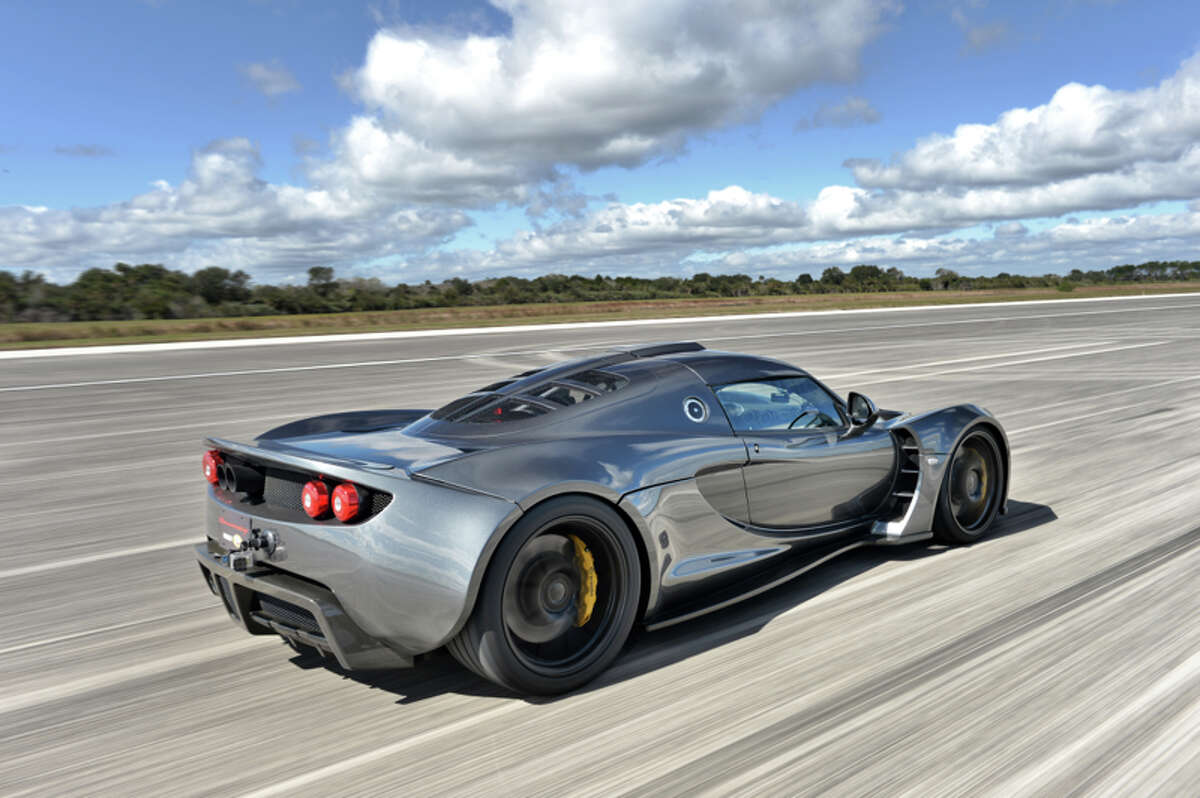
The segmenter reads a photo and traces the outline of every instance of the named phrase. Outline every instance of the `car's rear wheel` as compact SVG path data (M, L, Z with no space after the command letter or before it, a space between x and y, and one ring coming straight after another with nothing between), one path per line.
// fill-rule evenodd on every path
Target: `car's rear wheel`
M999 446L993 434L987 430L979 429L968 434L957 446L947 467L939 495L933 530L937 538L945 543L958 544L974 542L984 536L991 528L999 512L1007 477L1004 460Z
M482 582L472 616L447 648L460 662L483 677L519 693L544 695L562 693L578 688L600 674L619 653L635 621L640 593L641 571L636 546L625 522L608 504L585 497L563 497L537 506L514 525L495 552Z

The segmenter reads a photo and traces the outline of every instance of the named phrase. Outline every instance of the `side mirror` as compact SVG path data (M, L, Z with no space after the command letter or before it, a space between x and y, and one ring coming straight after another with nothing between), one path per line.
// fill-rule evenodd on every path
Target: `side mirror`
M864 395L856 392L849 392L847 401L851 423L855 427L868 427L873 424L878 417L878 409L871 399Z

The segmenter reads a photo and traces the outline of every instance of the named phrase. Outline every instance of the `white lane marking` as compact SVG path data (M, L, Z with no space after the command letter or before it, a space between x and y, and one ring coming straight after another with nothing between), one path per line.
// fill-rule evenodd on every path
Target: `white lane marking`
M510 367L487 362L493 359L512 357L521 357L545 354L540 350L503 350L484 353L420 357L388 360L259 369L222 372L196 373L77 382L1 387L0 392L83 387L130 383L166 381L316 370L396 365L457 360L471 360L493 367L506 369ZM796 331L746 336L731 336L705 339L711 341L808 335L824 331ZM597 351L620 344L614 341L571 347L558 347L555 352ZM918 346L922 343L916 341L898 344L884 344L871 347L876 349ZM861 346L822 349L822 356L841 351L861 351ZM858 331L856 327L832 332ZM967 322L939 322L934 324L958 324ZM1093 345L1099 342L1090 341L1077 346ZM916 325L894 325L904 327L930 325L920 324ZM868 329L891 329L891 326ZM130 434L126 432L117 432L112 435ZM75 440L69 436L60 440Z
M0 579L4 579L33 574L113 559L125 556L142 554L200 543L202 538L195 536L187 538L134 547L128 547L121 550L65 559L8 569L0 571Z
M494 717L510 713L524 706L524 702L512 699L502 704L446 725L436 727L406 739L397 741L275 783L263 788L243 794L242 798L268 798L282 794L293 793L315 782L365 765L451 734L467 731Z
M873 379L865 380L866 384L876 385L891 382L911 380L919 380L947 374L979 371L1029 363L1083 357L1111 352L1150 347L1162 345L1170 342L1164 341L1153 341L1144 343L1125 345L1086 351L1015 360L951 369L946 369L912 375L902 375L880 379Z
M3 714L101 689L129 681L142 680L150 676L214 660L260 646L265 642L260 636L241 637L235 641L180 653L140 664L119 668L89 676L73 678L53 686L10 694L0 699L0 714Z
M137 626L156 626L162 621L187 615L205 613L212 616L205 621L216 625L227 617L212 613L212 608L202 608L173 613L84 630L79 632L33 641L0 649L0 656L34 648L51 645Z
M517 350L511 351L396 359L229 371L208 372L102 380L1 387L0 392L58 389L236 376L364 367L373 367L430 362L541 354L544 350ZM840 333L971 324L975 325L1004 321L1098 315L1103 314L1187 309L1200 306L1184 305L1170 305L1143 308L1088 311L1073 313L1033 314L945 321L796 331L748 336L735 336L717 337L705 340L736 340L740 338L753 338L835 334ZM575 347L556 347L556 351L574 351L604 348L597 344ZM695 321L721 321L743 318L742 317L703 317ZM788 314L757 314L744 317L750 319ZM676 320L662 320L648 323L668 323ZM1063 300L1046 300L1046 302L1058 302Z
M517 350L509 351L454 355L446 355L367 361L226 371L125 378L76 382L2 387L0 392L7 392L126 384L224 377L367 367L374 367L458 360L475 360L499 368L509 368L494 362L496 358L529 356L543 354L545 350ZM596 349L596 344L576 347L557 347L558 351L575 351Z
M53 348L45 349L8 350L0 352L0 359L36 358L87 355L130 354L185 350L350 342L472 335L489 335L528 332L614 328L653 325L668 325L738 321L822 317L883 313L895 313L1050 304L1157 300L1196 297L1197 293L1180 293L1075 299L1028 300L878 308L841 309L738 314L582 322L550 323L485 327L417 330L214 340ZM1191 306L1174 306L1181 309Z
M1035 349L1000 353L988 355L977 355L955 359L909 364L902 366L863 370L830 375L820 375L824 382L866 375L908 370L934 366L948 365L974 361L985 360L1081 348L1109 344L1112 340L1097 340L1088 342Z

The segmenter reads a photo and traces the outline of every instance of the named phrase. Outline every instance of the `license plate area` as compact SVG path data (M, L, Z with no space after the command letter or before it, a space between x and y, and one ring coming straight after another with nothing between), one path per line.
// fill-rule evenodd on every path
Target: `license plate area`
M248 515L225 508L221 508L217 514L213 538L222 548L231 551L240 550L249 538L252 527L251 519Z

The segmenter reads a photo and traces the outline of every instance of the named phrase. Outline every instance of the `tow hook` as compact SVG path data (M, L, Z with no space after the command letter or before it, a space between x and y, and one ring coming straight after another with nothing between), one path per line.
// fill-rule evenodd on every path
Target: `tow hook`
M247 572L254 564L254 551L262 551L268 559L278 552L283 553L275 530L269 530L253 529L248 539L241 540L237 549L229 552L227 556L229 566L236 572Z
M275 553L278 546L278 538L276 534L273 530L266 530L254 529L251 534L248 544L249 548L256 550L263 551L269 556Z

